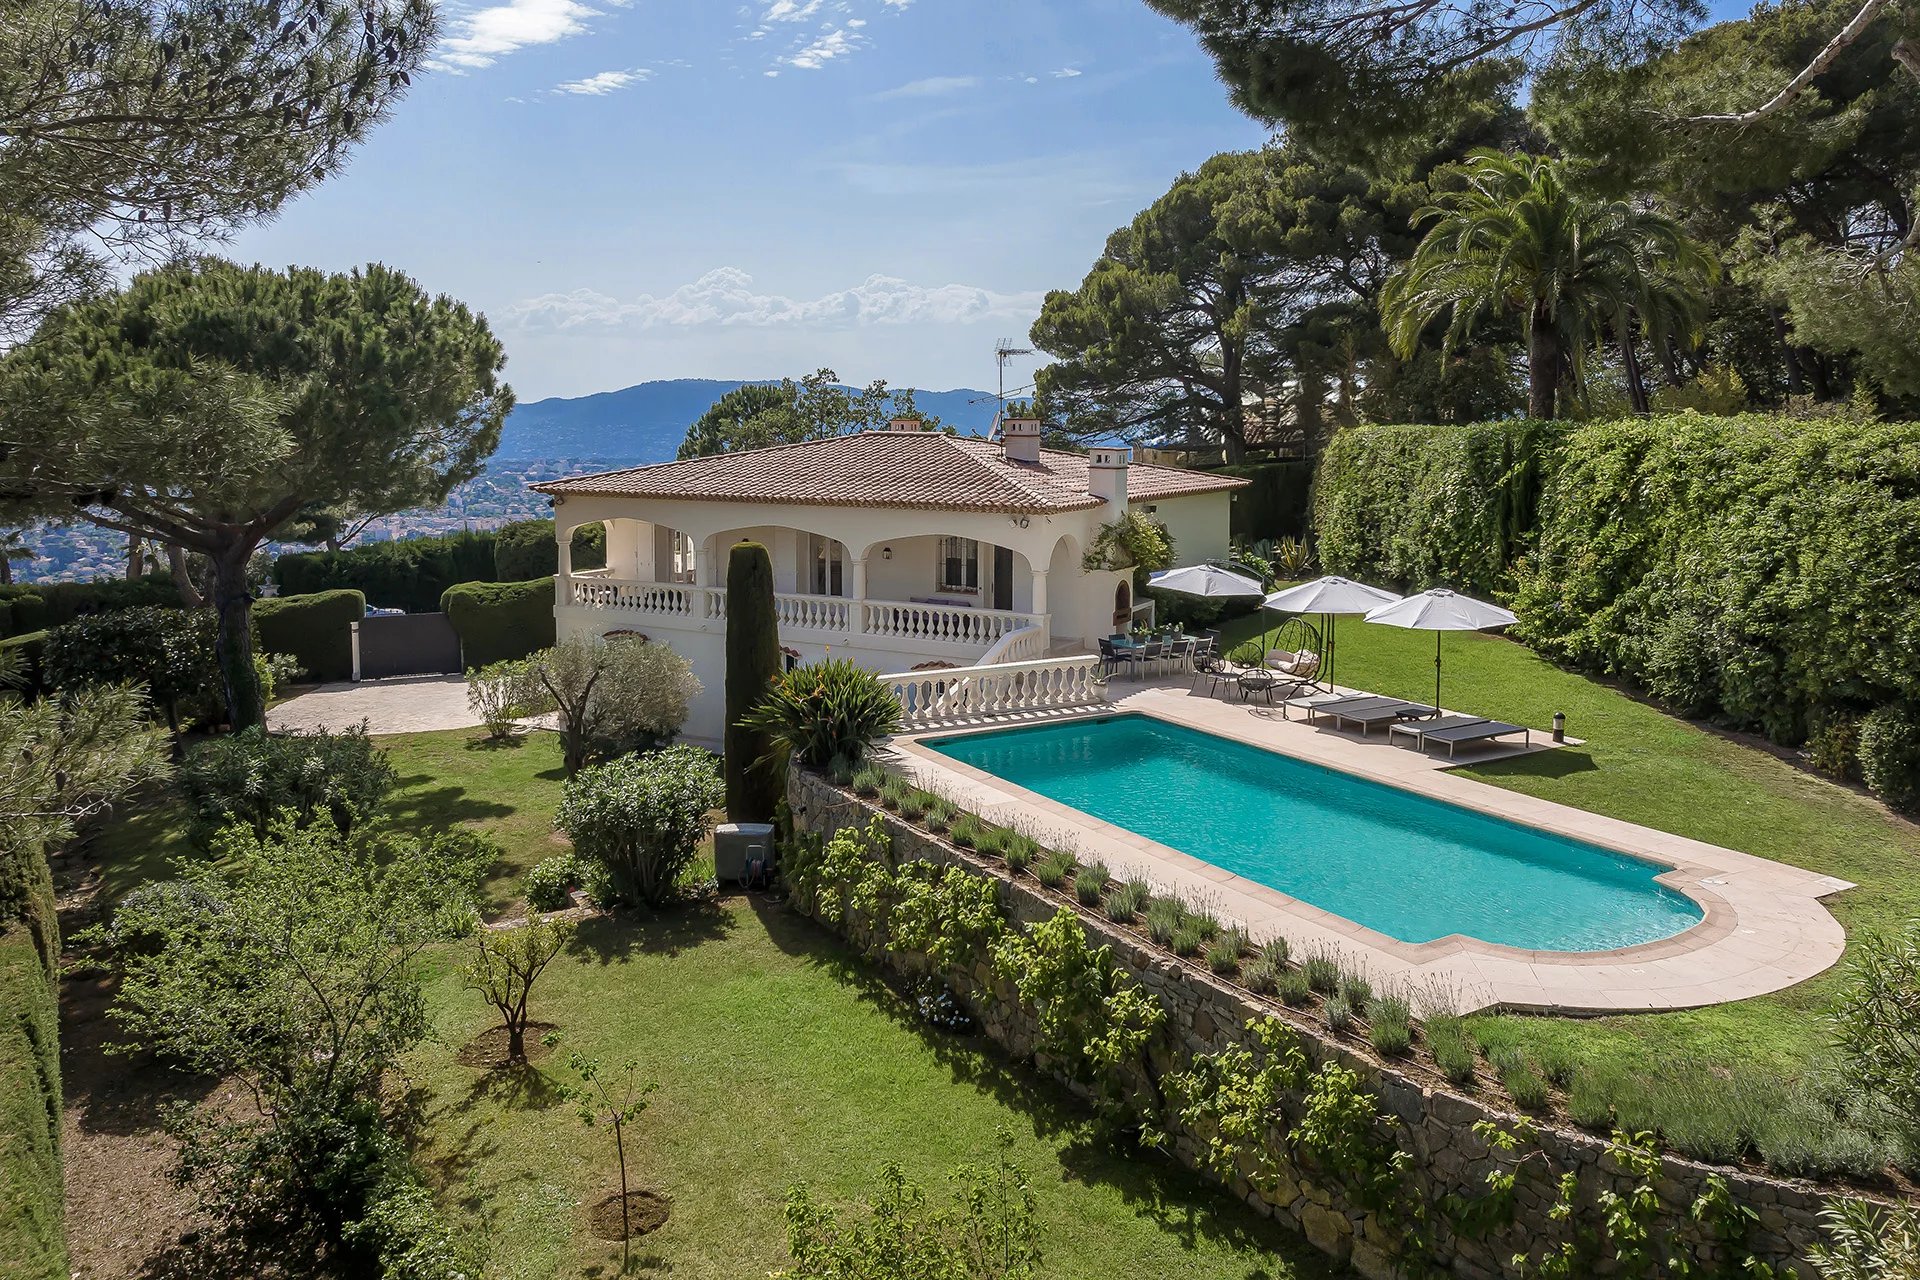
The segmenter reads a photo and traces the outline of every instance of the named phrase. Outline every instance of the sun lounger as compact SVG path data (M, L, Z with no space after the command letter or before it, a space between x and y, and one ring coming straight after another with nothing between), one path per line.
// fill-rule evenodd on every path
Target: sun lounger
M1429 732L1459 728L1489 723L1488 718L1466 715L1448 715L1433 719L1417 720L1390 726L1389 741L1404 736L1413 739L1414 749L1424 749L1424 735Z
M1289 705L1299 707L1306 711L1310 722L1318 714L1332 714L1339 710L1377 704L1401 704L1404 700L1368 694L1353 694L1334 697L1310 697L1291 701Z
M1524 734L1526 744L1530 746L1530 730L1525 727L1504 722L1488 720L1477 724L1425 731L1421 739L1422 749L1437 742L1446 745L1451 759L1460 745L1473 745L1517 733Z
M1373 726L1382 724L1391 725L1403 720L1432 714L1432 707L1396 699L1383 699L1372 703L1357 705L1347 705L1321 709L1339 724L1358 726L1365 737Z

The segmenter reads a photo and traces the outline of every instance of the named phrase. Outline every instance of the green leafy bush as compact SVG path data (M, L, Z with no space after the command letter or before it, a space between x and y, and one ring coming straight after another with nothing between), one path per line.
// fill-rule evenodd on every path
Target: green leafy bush
M682 743L651 754L629 756L581 770L567 783L555 824L572 840L577 857L605 869L613 902L657 907L670 899L710 828L710 812L724 803L724 787L712 755Z
M1244 936L1233 930L1219 935L1207 945L1205 955L1208 968L1217 975L1232 976L1239 972L1244 949Z
M1072 856L1064 851L1056 850L1049 852L1044 858L1034 864L1032 870L1035 877L1042 885L1050 889L1060 890L1075 873L1077 864Z
M1875 710L1861 722L1858 743L1858 758L1861 775L1866 784L1894 807L1906 810L1920 810L1920 716L1911 705L1888 705Z
M0 599L10 606L15 634L63 625L81 617L138 607L182 607L181 593L169 576L157 574L131 580L112 578L89 582L14 584L0 587Z
M545 692L539 685L528 661L498 661L467 672L467 700L469 709L479 716L490 737L496 740L512 739L518 731L517 721L533 714L546 700Z
M524 884L525 895L530 905L540 911L561 910L570 904L569 891L579 880L577 858L572 852L554 855L539 862L526 873Z
M556 636L554 580L550 577L518 582L466 582L447 588L437 602L460 638L463 663L469 667L484 667L496 662L523 658L554 645Z
M191 754L180 772L202 838L235 823L262 837L285 815L302 828L324 820L344 835L377 815L397 782L397 775L385 752L374 745L363 726L338 733L271 734L258 727L207 742Z
M528 658L528 688L541 691L534 712L555 712L563 750L563 767L570 777L586 764L661 746L677 734L700 687L688 661L671 648L634 635L610 635L602 637L571 636Z
M1009 871L1017 873L1030 867L1040 850L1036 841L1019 833L1010 833L1003 843L1001 853Z
M365 617L366 597L354 590L336 590L310 595L288 595L255 601L251 613L258 642L263 651L290 655L315 681L344 681L352 678L352 643L350 626Z
M1355 1011L1351 1003L1342 996L1335 995L1325 1003L1324 1014L1328 1030L1335 1035L1344 1035L1352 1029Z
M1211 469L1212 474L1248 479L1250 486L1235 493L1231 510L1231 534L1233 538L1254 542L1304 536L1308 530L1314 465L1301 460L1227 465Z
M1477 1058L1474 1046L1461 1019L1451 1014L1428 1018L1423 1027L1429 1049L1434 1057L1436 1065L1448 1081L1457 1086L1470 1086L1475 1079Z
M1240 966L1238 978L1243 986L1258 994L1274 994L1279 989L1282 966L1268 955L1263 954L1247 960Z
M1291 968L1278 971L1273 992L1289 1007L1303 1007L1311 998L1312 990L1305 972L1302 968Z
M212 714L219 705L220 674L215 654L216 618L212 611L144 606L80 617L49 632L41 660L43 678L51 689L65 691L90 685L130 681L143 687L177 733L185 713L186 720Z
M1391 1057L1403 1056L1410 1051L1413 1038L1411 1008L1405 997L1395 994L1382 994L1371 999L1365 1006L1369 1040L1373 1048L1384 1056Z
M1117 886L1105 896L1102 906L1109 919L1122 924L1132 923L1144 909L1151 896L1149 886L1144 880L1133 878Z
M856 771L851 779L851 786L857 796L870 799L879 797L888 784L890 776L882 767L870 763Z
M1341 972L1337 958L1328 952L1316 950L1303 957L1302 966L1312 990L1331 996L1340 986Z
M800 667L779 676L765 700L742 722L767 735L777 751L805 765L821 768L836 757L857 763L865 760L875 743L899 729L900 703L875 674L846 659L834 659Z

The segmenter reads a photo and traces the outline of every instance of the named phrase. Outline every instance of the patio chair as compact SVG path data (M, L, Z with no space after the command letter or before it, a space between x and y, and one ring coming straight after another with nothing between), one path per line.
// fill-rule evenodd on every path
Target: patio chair
M1184 669L1190 670L1199 650L1199 641L1195 638L1190 637L1168 644L1167 655L1168 660L1176 672Z
M1243 702L1249 701L1252 695L1261 695L1271 706L1273 698L1273 691L1280 682L1280 678L1270 671L1258 667L1241 670L1237 676L1237 683Z
M1504 722L1488 720L1477 724L1428 731L1422 734L1421 745L1424 751L1430 744L1439 743L1447 746L1450 759L1454 757L1458 747L1462 745L1477 745L1516 733L1523 734L1525 745L1531 746L1530 730L1525 727Z
M1446 730L1487 723L1486 718L1467 715L1447 715L1436 718L1399 723L1389 726L1389 741L1398 745L1397 740L1404 737L1412 740L1415 749L1424 750L1424 735L1431 731Z
M1102 638L1098 642L1100 655L1103 667L1109 676L1115 674L1121 667L1139 663L1140 651L1134 648L1117 646L1111 639Z
M1148 675L1152 675L1155 665L1163 661L1166 647L1164 643L1159 641L1148 641L1140 651L1139 658L1143 672Z
M1209 696L1215 695L1221 685L1236 686L1240 672L1229 662L1211 653L1198 652L1193 661L1193 675L1189 687L1191 692L1203 678L1209 682Z
M1350 704L1324 709L1338 724L1358 726L1366 737L1374 725L1391 725L1402 720L1431 715L1434 709L1429 706L1396 699L1384 699L1365 704Z

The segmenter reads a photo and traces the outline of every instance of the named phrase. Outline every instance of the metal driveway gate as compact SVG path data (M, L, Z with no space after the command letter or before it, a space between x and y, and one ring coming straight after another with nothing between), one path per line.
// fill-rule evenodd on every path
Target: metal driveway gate
M461 646L458 635L444 612L402 615L366 617L355 625L355 679L377 679L397 676L457 673L463 671Z

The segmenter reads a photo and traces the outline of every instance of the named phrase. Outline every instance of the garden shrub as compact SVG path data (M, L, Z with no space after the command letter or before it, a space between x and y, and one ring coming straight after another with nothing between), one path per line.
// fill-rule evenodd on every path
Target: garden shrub
M1091 907L1098 906L1104 896L1110 874L1105 864L1096 860L1081 867L1074 876L1074 890L1076 898L1084 906Z
M35 593L24 593L6 599L9 612L9 636L15 636L49 628L49 611L46 599Z
M216 616L212 611L146 606L84 616L49 631L41 658L41 673L48 688L64 692L89 685L131 682L144 687L154 705L177 733L185 709L189 720L212 714L219 705L220 674L215 653Z
M0 1007L7 1011L0 1023L0 1133L6 1136L0 1143L0 1273L48 1280L69 1275L62 1218L63 1194L60 1150L61 1084L55 985L42 960L31 929L14 923L0 923Z
M490 737L496 741L513 738L518 730L517 721L533 714L545 701L545 692L538 684L528 662L508 660L491 663L484 667L467 671L467 700L469 709L479 716Z
M1880 708L1865 717L1860 726L1857 751L1861 776L1868 786L1894 807L1906 810L1920 809L1920 713L1911 705L1888 705Z
M900 703L875 674L847 659L834 659L808 665L781 674L759 706L742 721L767 736L777 752L804 765L821 768L837 757L854 764L862 763L875 743L896 731L900 722Z
M1231 537L1252 542L1304 536L1308 529L1314 466L1307 461L1281 461L1260 463L1234 464L1209 469L1209 474L1249 479L1249 486L1232 494Z
M532 907L540 911L555 911L570 906L569 890L575 886L579 878L576 855L569 853L562 853L546 858L528 870L524 882L524 889L527 900Z
M1809 714L1804 754L1810 767L1827 776L1846 781L1860 781L1859 739L1863 715L1850 709L1817 705Z
M280 596L256 601L251 612L258 643L264 652L290 655L314 681L331 682L353 678L351 624L363 620L367 605L365 595L355 590L334 590L317 594Z
M1436 1065L1449 1082L1457 1086L1468 1086L1474 1082L1477 1058L1474 1046L1461 1019L1452 1015L1440 1015L1426 1020L1423 1028L1429 1049L1434 1057Z
M571 840L581 861L597 864L607 873L609 890L615 903L659 907L675 895L681 875L690 866L710 828L709 813L724 803L724 788L712 755L684 743L650 754L628 756L580 771L565 786L556 824Z
M363 726L338 733L270 734L259 727L207 742L190 755L180 774L202 838L236 823L263 837L282 816L289 816L298 828L326 819L343 835L377 814L397 782L397 775L385 752L374 745Z
M556 637L554 580L550 577L528 581L495 583L473 582L450 586L437 601L460 639L463 663L469 667L484 667L497 662L518 659L554 645Z
M554 520L550 519L513 521L493 531L493 581L516 582L555 575L559 570ZM606 563L605 526L596 522L576 527L571 538L570 562L575 571L604 567Z
M652 644L639 635L611 635L598 638L572 636L528 658L528 689L540 691L535 713L556 711L565 771L572 777L584 764L661 746L678 733L701 686L686 659L665 644Z

